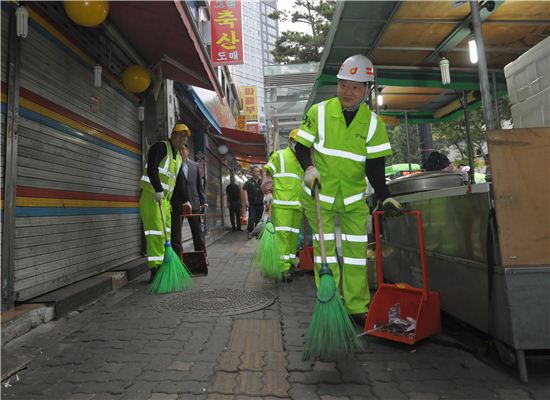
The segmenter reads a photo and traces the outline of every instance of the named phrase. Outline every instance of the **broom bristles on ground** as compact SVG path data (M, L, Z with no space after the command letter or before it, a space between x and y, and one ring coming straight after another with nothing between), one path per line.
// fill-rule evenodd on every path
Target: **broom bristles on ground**
M174 251L169 242L166 242L165 247L165 252L162 264L158 267L159 269L150 287L150 293L159 294L163 294L182 291L192 286L192 280L190 272Z
M275 228L272 222L268 220L263 230L258 237L260 243L256 250L256 253L254 261L254 265L260 269L261 275L267 279L277 282L282 279L282 273L280 269L280 253L278 244L275 233Z
M337 289L333 277L329 272L320 276L320 280L314 312L307 333L304 350L302 357L303 361L313 360L326 361L333 361L346 355L363 349L363 343L357 334L353 324L344 306Z

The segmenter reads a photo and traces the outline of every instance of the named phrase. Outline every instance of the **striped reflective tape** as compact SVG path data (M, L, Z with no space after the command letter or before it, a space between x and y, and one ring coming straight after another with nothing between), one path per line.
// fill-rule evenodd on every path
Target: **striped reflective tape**
M295 233L299 233L299 229L291 227L285 226L276 226L275 229L275 231L287 231Z
M325 203L333 204L335 200L335 198L321 194L319 196L320 201L327 202ZM308 187L303 184L302 183L302 187L307 194L311 196L311 191Z
M368 240L368 236L366 235L358 235L342 234L342 239L343 241L354 242L367 242Z
M292 178L297 179L301 181L302 179L301 177L296 174L292 173L276 173L272 176L275 178Z
M272 168L271 169L275 175L277 172L277 170L273 163L269 162L266 165L266 167Z
M298 136L306 140L311 143L313 143L315 139L316 138L312 135L302 130L299 130L297 136Z
M337 257L335 256L330 256L326 257L328 263L332 264L333 263L337 263ZM315 259L315 263L321 264L322 262L322 260L320 256L316 256Z
M296 258L296 255L294 254L290 254L286 255L282 255L279 257L283 260L291 260Z
M323 237L325 241L335 240L335 234L333 233L324 233ZM317 241L319 241L320 235L318 234L314 234L314 239Z
M368 143L372 138L373 137L376 130L377 124L377 117L376 113L372 112L369 127L367 138L366 142Z
M344 201L344 205L348 205L358 201L360 201L364 198L365 194L364 192L358 194L345 198L344 197L343 203Z
M321 153L325 155L333 156L351 160L359 162L366 162L366 156L359 155L351 152L339 150L332 149L324 147L324 145L320 143L319 144L315 143L314 148Z
M163 231L149 230L143 232L147 236L151 235L152 236L162 236L164 234Z
M391 148L391 146L389 142L387 142L387 143L375 146L367 146L367 151L369 154L374 153L380 152L386 150L390 150Z
M359 258L343 257L343 260L344 264L354 265L361 266L366 266L367 264L367 259L365 258Z
M301 206L301 203L298 201L294 201L276 200L274 198L273 203L273 204L286 205L294 205Z
M149 258L148 256L148 261L162 261L164 258L164 256L150 256Z
M171 190L171 186L163 182L161 182L161 185L163 189L168 191ZM145 182L150 183L150 180L148 176L147 175L143 175L141 178L141 180Z

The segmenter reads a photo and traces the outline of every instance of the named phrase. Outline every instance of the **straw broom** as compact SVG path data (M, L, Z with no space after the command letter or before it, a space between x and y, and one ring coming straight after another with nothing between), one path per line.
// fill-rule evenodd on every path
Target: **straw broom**
M160 211L162 220L165 237L165 247L164 258L154 279L150 286L149 292L153 294L162 294L182 291L183 290L192 286L192 279L189 271L174 251L168 238L164 213L162 203L159 202Z
M317 294L317 299L306 337L304 350L302 356L303 361L312 360L333 361L347 354L363 349L362 342L358 337L352 322L343 304L331 270L327 262L319 196L319 186L318 181L314 186L315 201L321 259L321 267L319 271L320 281Z
M260 243L256 250L254 265L259 268L262 276L267 279L277 282L282 279L282 274L280 268L280 252L278 243L276 236L275 227L271 219L271 215L272 209L270 204L267 214L267 220L261 232L258 236Z

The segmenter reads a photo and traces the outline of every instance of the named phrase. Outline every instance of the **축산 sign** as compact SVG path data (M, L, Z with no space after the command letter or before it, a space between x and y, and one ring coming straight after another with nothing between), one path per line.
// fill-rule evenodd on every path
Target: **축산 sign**
M232 0L210 0L211 30L211 59L214 66L224 65L243 64L244 60L243 48L242 17L241 2Z

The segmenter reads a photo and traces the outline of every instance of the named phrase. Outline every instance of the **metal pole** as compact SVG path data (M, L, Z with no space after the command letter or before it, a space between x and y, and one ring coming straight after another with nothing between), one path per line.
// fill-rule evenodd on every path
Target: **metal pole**
M13 309L15 299L14 286L15 252L16 216L16 194L17 172L18 144L19 98L19 76L21 41L16 34L16 17L15 11L10 14L9 26L7 94L6 137L4 200L2 239L1 276L1 307L2 311Z
M467 97L466 91L462 91L464 115L466 131L468 150L468 157L470 170L468 171L469 181L470 184L475 184L474 165L474 161L473 157L474 153L473 145L471 137L469 115Z
M500 117L497 89L496 78L496 73L492 71L493 87L494 99L494 103L496 119L496 128L499 129L501 128Z
M478 56L478 71L483 108L484 120L487 130L493 130L495 126L491 100L487 66L484 42L481 26L481 21L479 9L478 0L470 0L470 6L472 18L472 27L474 32Z
M405 114L405 128L406 134L407 154L407 159L409 167L409 172L413 171L412 170L411 160L410 153L410 140L408 126L408 115L406 111Z

